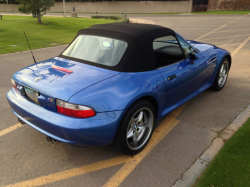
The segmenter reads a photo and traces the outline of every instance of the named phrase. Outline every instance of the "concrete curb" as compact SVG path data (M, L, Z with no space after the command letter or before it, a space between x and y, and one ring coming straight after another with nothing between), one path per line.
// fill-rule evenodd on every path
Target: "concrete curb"
M133 18L129 18L129 23L137 23L150 24L155 24L155 22L150 20L144 19Z
M234 133L250 118L250 105L240 113L231 124L224 129L221 133L219 133L218 137L213 140L211 144L208 148L195 162L182 176L173 186L174 187L192 187L208 166L211 161L212 161L221 149L226 141L230 138L231 138Z

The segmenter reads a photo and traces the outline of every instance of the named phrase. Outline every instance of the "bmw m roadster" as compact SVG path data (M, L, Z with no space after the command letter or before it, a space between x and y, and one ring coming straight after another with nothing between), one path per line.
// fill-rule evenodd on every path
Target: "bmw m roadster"
M218 91L222 89L226 83L232 60L229 52L213 45L187 40L171 29L156 25L143 24L113 23L114 24L95 25L79 31L75 38L59 56L34 64L22 69L14 74L11 80L13 87L6 95L13 112L21 122L29 125L54 140L84 146L92 146L112 144L116 148L129 155L137 154L145 147L150 139L154 129L156 120L162 117L210 87Z

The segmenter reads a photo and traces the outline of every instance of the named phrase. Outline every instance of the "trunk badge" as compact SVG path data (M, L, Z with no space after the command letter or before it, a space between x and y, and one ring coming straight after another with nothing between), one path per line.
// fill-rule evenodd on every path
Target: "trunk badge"
M34 82L37 82L43 78L41 75L40 77L36 77L34 80Z
M48 98L48 101L53 102L55 101L51 98Z

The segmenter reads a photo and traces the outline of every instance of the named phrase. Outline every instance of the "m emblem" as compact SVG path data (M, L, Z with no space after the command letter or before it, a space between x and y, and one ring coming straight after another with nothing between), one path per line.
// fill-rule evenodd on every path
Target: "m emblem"
M50 98L48 98L49 103L50 102L54 102L54 99Z

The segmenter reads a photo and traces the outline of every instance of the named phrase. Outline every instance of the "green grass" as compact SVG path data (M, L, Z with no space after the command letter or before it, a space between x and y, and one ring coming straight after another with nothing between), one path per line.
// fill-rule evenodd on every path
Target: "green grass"
M219 153L211 163L207 169L194 187L250 187L250 118L243 126L243 127L238 130L233 137L226 142L224 146Z
M88 18L77 18L51 17L42 17L43 24L38 24L37 19L30 16L5 16L4 14L3 19L0 19L0 54L3 54L15 52L29 50L23 31L25 31L29 41L32 49L48 47L54 46L52 44L61 45L70 43L80 29L87 28L95 24L102 24L115 22L112 20L90 19ZM10 46L12 45L18 45L16 46Z
M216 11L202 12L193 12L193 14L249 14L250 12L250 10L245 10L241 11Z

